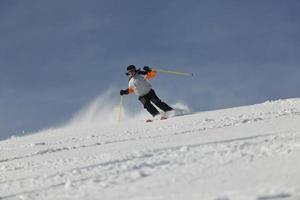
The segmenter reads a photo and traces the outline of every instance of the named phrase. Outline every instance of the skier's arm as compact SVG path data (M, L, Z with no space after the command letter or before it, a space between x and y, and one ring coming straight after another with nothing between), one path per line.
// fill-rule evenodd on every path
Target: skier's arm
M149 66L144 66L143 69L145 73L146 77L144 78L147 80L149 80L155 77L157 73L157 72L149 68Z
M127 95L133 93L134 91L132 88L128 88L124 90L120 90L120 95L122 96L123 95Z
M149 80L155 77L157 73L156 71L152 70L148 72L146 77L144 78L147 80Z
M128 93L128 94L132 94L134 91L134 89L130 87L127 89Z

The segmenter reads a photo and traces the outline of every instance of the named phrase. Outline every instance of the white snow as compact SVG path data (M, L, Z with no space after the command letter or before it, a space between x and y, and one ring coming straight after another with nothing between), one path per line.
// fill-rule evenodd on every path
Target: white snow
M252 199L257 200L300 199L300 99L286 99L248 106L206 112L202 112L146 123L144 117L124 121L120 123L79 123L84 120L77 116L65 127L42 131L38 133L21 137L16 137L0 142L0 200L25 199L34 199L38 200L49 199L61 200L65 199L146 200L170 200L174 199L201 200L229 200ZM89 108L87 114L90 118L93 114ZM97 107L94 102L92 110Z

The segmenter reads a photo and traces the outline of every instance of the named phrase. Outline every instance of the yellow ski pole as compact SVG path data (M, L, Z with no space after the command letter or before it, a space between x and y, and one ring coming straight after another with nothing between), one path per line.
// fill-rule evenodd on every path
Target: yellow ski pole
M155 71L168 74L172 74L186 76L193 76L193 74L191 73L180 72L171 70L167 70L157 69L152 69Z
M121 94L120 99L119 109L118 118L118 122L121 122L122 117L124 108L123 107L123 97Z

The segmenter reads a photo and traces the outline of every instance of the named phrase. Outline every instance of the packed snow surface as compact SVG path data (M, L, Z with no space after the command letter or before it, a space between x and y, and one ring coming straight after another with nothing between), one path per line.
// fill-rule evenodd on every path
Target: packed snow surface
M156 120L151 123L145 123L145 118L137 118L120 122L110 123L88 124L72 123L64 127L42 131L38 133L21 137L14 137L0 142L0 200L54 199L59 200L69 199L138 200L241 200L245 199L258 200L300 200L300 99L289 99L262 103L255 105L177 116L164 120Z

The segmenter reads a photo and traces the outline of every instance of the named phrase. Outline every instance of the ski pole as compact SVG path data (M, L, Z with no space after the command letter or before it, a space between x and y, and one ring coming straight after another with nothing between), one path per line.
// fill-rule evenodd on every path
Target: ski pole
M124 107L123 109L123 96L120 96L119 112L118 115L118 122L120 122L122 117Z
M193 74L191 73L180 72L171 70L155 69L152 69L155 71L168 74L172 74L186 76L193 76Z

